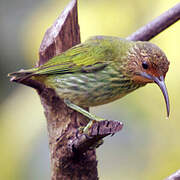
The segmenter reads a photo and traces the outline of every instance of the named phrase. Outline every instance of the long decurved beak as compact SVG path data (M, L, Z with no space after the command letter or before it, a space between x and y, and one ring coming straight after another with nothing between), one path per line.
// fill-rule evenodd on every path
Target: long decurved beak
M157 77L150 75L144 72L140 75L146 78L154 81L160 88L163 94L166 104L167 113L167 117L169 117L170 112L170 108L169 99L168 93L165 83L164 78L163 76Z

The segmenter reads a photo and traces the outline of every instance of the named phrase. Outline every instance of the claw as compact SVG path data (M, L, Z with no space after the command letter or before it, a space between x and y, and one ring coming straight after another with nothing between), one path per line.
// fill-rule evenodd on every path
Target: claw
M84 127L83 132L84 134L88 134L89 136L89 130L93 125L93 124L97 122L96 120L93 120L89 121L89 123Z

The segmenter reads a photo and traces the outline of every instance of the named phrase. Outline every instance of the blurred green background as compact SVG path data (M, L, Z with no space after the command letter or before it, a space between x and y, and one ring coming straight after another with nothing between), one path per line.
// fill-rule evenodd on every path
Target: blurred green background
M36 64L38 57L38 51L41 41L46 30L54 21L69 1L45 0L1 0L0 9L0 75L1 81L0 92L0 179L5 180L46 180L50 179L50 174L48 144L46 126L46 122L41 104L38 96L34 90L28 87L9 82L6 76L8 72L16 71L21 68L30 68ZM90 109L91 111L100 116L109 119L123 121L124 126L123 130L114 136L106 138L104 145L97 149L99 177L103 180L115 180L119 179L128 180L158 180L163 179L180 168L180 119L179 121L180 113L179 109L180 105L180 80L179 76L180 58L180 21L157 36L152 41L164 50L170 62L170 68L166 78L166 82L169 93L171 106L171 112L169 120L166 119L166 110L164 100L159 88L155 85L150 84L123 98L110 104ZM173 0L169 1L165 0L110 0L79 0L79 21L82 41L93 35L108 35L126 37L137 29L176 4L179 0Z

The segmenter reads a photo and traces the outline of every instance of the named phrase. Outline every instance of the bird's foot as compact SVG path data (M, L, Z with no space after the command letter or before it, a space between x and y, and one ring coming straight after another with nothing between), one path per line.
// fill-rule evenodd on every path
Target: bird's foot
M93 124L96 123L96 120L90 120L86 126L84 127L83 128L83 133L89 135L89 129L92 128Z
M79 132L85 134L87 137L88 135L90 139L91 138L90 129L92 128L93 124L97 122L97 121L101 121L105 120L105 119L98 117L90 113L84 109L70 102L69 100L65 99L64 101L67 106L74 110L75 110L83 115L89 119L89 121L88 121L86 126L82 126L78 128ZM94 144L91 148L92 149L99 147L102 143L103 145L103 140L101 139L99 140L95 143Z

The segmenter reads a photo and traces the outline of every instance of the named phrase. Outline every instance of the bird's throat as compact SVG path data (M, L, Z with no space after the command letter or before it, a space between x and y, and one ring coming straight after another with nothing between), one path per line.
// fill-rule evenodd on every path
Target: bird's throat
M134 75L132 79L134 81L139 84L153 83L152 82L154 81L149 79L148 79L139 75Z

